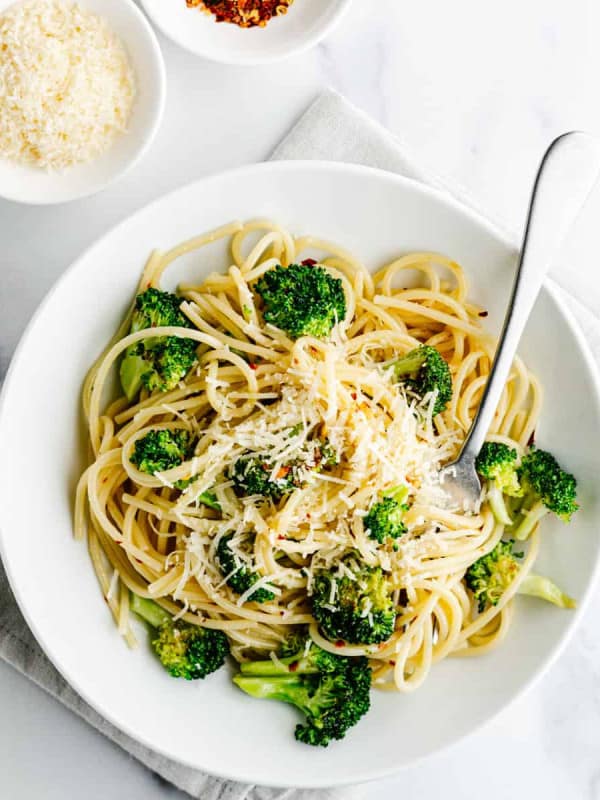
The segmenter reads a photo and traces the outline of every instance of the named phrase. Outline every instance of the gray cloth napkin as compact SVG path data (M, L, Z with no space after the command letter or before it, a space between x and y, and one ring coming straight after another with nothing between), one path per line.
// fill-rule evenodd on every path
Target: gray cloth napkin
M13 666L152 770L193 797L203 800L353 800L362 794L360 787L317 791L279 790L224 781L180 765L144 747L112 726L85 703L62 678L42 653L19 611L10 591L4 572L0 564L0 657ZM399 173L447 191L471 207L476 205L464 190L421 168L402 143L337 94L327 91L316 100L273 153L273 159L323 159L365 164ZM600 324L592 312L562 291L565 303L571 307L583 328L596 356L600 360ZM516 240L507 234L507 241Z

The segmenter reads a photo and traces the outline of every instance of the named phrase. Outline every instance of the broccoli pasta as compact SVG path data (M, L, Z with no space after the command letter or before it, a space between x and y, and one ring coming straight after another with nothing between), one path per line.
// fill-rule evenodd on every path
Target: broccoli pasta
M299 706L309 721L296 735L312 745L339 738L366 712L365 669L374 687L409 692L421 685L434 664L451 655L475 655L489 651L507 635L519 589L567 607L573 603L546 578L532 580L531 571L540 545L536 522L548 510L568 519L575 510L575 482L549 454L530 448L543 397L538 381L517 357L480 459L482 502L477 514L450 505L437 476L441 467L456 457L477 410L496 344L482 326L482 309L469 300L466 276L458 264L434 252L402 255L373 273L343 248L310 236L295 237L274 222L262 220L227 225L164 253L151 254L129 316L88 375L83 394L92 458L79 483L75 514L76 535L86 537L98 579L119 629L130 645L135 642L133 614L153 620L162 663L184 677L203 677L224 663L224 639L203 639L191 667L167 635L188 641L190 625L223 637L241 671L236 685L254 696L276 698ZM170 294L160 288L164 270L179 257L218 239L228 239L229 263ZM123 393L106 406L107 381L118 369ZM514 529L525 542L517 555L506 540Z

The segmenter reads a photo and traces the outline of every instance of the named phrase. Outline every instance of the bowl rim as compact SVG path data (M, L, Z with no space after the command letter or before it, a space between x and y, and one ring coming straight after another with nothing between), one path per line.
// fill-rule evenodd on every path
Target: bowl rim
M142 6L155 26L169 39L183 49L196 56L213 62L236 66L253 66L278 62L300 54L312 48L328 35L339 24L354 0L336 0L338 7L327 21L322 25L317 27L314 33L304 38L296 45L284 52L250 56L238 54L233 50L227 52L213 53L208 53L204 48L191 46L157 19L151 9L148 0L140 0Z
M133 0L116 0L126 6L140 33L146 37L158 75L158 81L154 84L155 88L153 93L155 97L150 125L146 129L140 144L135 150L131 158L119 169L104 180L92 183L89 187L66 197L48 197L43 199L30 197L0 187L0 198L19 204L39 207L65 204L92 196L101 192L121 179L137 165L147 152L152 144L160 127L164 113L166 102L167 83L165 62L157 36L147 17ZM4 0L0 0L0 15L20 0L8 0L4 6ZM110 23L110 11L103 10L102 12L93 12L103 17Z
M425 184L420 181L381 169L342 162L302 160L261 162L218 172L190 182L156 198L114 225L86 248L67 268L46 294L30 319L11 359L0 394L0 435L4 425L4 410L16 367L40 316L72 273L76 272L87 259L120 229L145 213L179 193L200 186L204 189L224 177L237 178L269 171L284 173L309 169L320 171L370 176L406 187L431 198L466 218L503 246L507 251L516 249L515 241L492 222L445 191ZM340 778L330 783L311 779L310 774L301 782L284 788L317 789L356 784L390 777L447 751L476 734L512 706L542 679L570 642L587 608L600 579L600 554L596 559L591 577L568 626L550 650L545 661L523 684L507 702L463 734L408 762L384 767L367 768L358 777ZM12 573L8 559L3 520L3 509L0 503L0 555L12 593L27 624L44 653L68 684L102 717L134 740L165 757L190 768L206 771L217 778L255 784L256 777L242 771L234 775L213 771L162 749L101 708L87 692L81 689L78 678L63 670L53 655L51 645L40 632L19 591L16 578ZM587 342L572 312L561 303L557 284L546 282L541 290L550 300L557 314L562 317L576 341L592 382L593 393L590 399L596 406L600 417L600 372ZM261 785L276 788L283 787L266 779Z

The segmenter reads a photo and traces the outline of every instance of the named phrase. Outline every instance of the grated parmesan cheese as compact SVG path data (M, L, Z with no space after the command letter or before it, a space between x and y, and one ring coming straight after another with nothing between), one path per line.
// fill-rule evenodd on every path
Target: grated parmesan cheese
M117 135L127 130L135 93L135 82L129 59L122 43L102 18L82 9L78 5L54 0L30 0L12 5L0 18L0 155L16 162L58 171L78 163L88 162L106 151Z
M223 576L214 563L214 551L220 536L227 532L235 534L230 546L242 565L261 576L244 595L234 598L239 609L261 585L276 594L301 588L310 596L318 569L333 569L329 607L335 611L340 579L357 580L353 565L344 559L352 551L360 564L383 568L395 585L410 588L414 579L426 579L446 568L443 559L454 559L453 532L446 523L445 511L436 508L443 491L439 483L439 466L454 456L461 436L455 431L434 432L432 395L419 402L397 387L388 372L375 363L362 364L361 354L349 355L338 342L329 342L312 349L301 342L295 345L293 365L270 378L279 387L277 400L267 405L257 402L249 416L227 419L220 413L202 427L194 458L171 471L169 480L196 476L193 492L181 494L175 506L182 524L192 532L186 541L186 549L194 557L190 573L210 597L221 590L231 576ZM364 516L385 490L401 485L409 486L411 509L406 516L407 531L393 551L379 546L365 531ZM272 480L291 462L299 477L298 485L281 505L258 495L237 497L231 478L233 466L247 456L264 460ZM223 519L203 518L193 498L204 490L217 491ZM313 442L324 437L340 462L318 471ZM265 564L262 550L265 545L285 557ZM372 621L372 609L365 604L364 618ZM207 380L220 383L216 373ZM457 536L469 535L461 529Z

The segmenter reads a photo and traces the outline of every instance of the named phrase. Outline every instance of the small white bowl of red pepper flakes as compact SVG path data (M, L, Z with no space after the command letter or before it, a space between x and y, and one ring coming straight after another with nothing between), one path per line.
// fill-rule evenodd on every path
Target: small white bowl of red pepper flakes
M146 12L163 33L184 48L200 56L219 62L243 65L259 64L279 60L308 49L328 34L339 21L352 0L167 0L141 0Z

